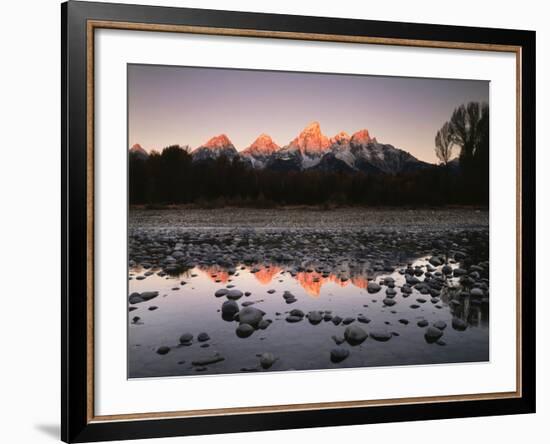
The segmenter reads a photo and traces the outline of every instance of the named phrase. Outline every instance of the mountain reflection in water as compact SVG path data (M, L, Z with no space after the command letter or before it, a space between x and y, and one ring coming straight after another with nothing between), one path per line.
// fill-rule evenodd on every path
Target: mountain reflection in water
M132 378L273 371L325 369L471 362L482 363L489 360L489 235L487 228L395 231L372 231L366 226L345 230L312 228L272 229L191 228L177 229L165 224L166 217L153 215L163 222L158 228L135 228L129 236L128 329L128 377ZM225 213L215 213L216 218L229 218Z
M321 273L314 271L304 271L300 272L289 273L301 286L309 296L316 297L320 296L323 285L330 282L334 283L342 287L346 287L348 285L352 285L360 289L367 288L368 281L367 277L359 275L350 278L342 277L332 273ZM245 267L248 271L252 273L256 279L260 284L265 286L271 283L275 279L278 274L284 272L284 268L276 265L257 265L253 267ZM225 270L220 267L198 267L199 271L216 283L227 283L230 279L230 274Z
M474 298L464 294L458 278L450 277L435 300L413 289L409 296L399 290L406 285L402 267L390 273L353 272L341 266L335 273L312 268L302 271L276 264L240 265L229 269L217 266L197 267L169 276L158 269L130 268L130 292L158 291L160 295L149 302L133 305L129 318L129 377L174 376L201 373L234 373L257 370L257 354L268 350L279 359L269 370L326 368L486 361L488 356L489 299ZM335 345L331 337L343 336L346 325L323 322L315 326L305 318L297 324L285 321L289 312L296 308L306 313L317 310L354 321L351 325L357 325L369 332L386 329L396 336L389 342L380 342L370 339L352 348L349 358L338 364L331 363L327 356ZM227 288L243 290L244 295L234 302L242 309L249 306L262 310L270 324L266 330L260 330L243 339L234 333L239 323L221 313L226 298L213 295L219 288ZM415 324L425 320L428 326L441 321L447 325L441 345L428 344L424 338L425 329ZM386 286L373 295L366 290L370 279L382 283L389 277L395 280L395 306L386 306ZM178 338L187 331L195 337L205 331L211 339L204 343L195 342L189 347L178 346ZM225 360L203 367L192 363L218 354ZM283 295L287 290L297 297L297 303L286 304ZM155 352L161 344L172 349L165 357ZM413 266L427 268L427 257L412 262ZM451 327L455 319L463 320L464 332ZM368 324L359 323L362 316L370 319ZM136 279L147 274L146 279Z

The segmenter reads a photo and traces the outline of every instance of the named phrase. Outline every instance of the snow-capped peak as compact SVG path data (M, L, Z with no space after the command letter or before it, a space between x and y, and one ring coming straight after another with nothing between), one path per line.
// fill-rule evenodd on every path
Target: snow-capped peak
M139 157L146 158L148 157L148 154L146 150L138 143L136 143L129 149L130 153L138 155Z
M350 142L350 136L344 131L342 131L338 133L335 136L330 139L330 144L333 145L337 144L338 145L344 145Z
M221 134L210 139L204 144L199 148L222 149L227 148L234 148L234 146L230 140L225 134Z
M298 150L304 154L321 154L327 151L330 146L330 141L321 131L319 122L314 121L307 126L295 139L290 142L287 148Z
M276 151L280 149L280 148L272 139L269 135L263 133L248 147L241 153L246 155L246 154L258 156L263 156L270 155Z
M351 142L355 145L365 145L369 143L373 143L376 139L371 138L368 130L366 129L362 129L353 134L351 138Z

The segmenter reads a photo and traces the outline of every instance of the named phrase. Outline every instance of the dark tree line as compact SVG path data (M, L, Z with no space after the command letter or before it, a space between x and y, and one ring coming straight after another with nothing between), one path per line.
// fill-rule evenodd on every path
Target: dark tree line
M147 158L135 153L130 153L129 164L129 198L131 204L159 205L168 204L193 204L205 207L215 207L227 205L259 207L286 205L382 205L401 206L469 204L488 204L489 143L488 106L472 103L457 108L436 137L436 153L442 162L440 166L397 175L311 171L287 172L253 169L238 159L219 158L209 162L193 163L191 156L186 149L176 146L166 147L161 153L153 152ZM458 165L452 165L449 152L455 147L460 149Z

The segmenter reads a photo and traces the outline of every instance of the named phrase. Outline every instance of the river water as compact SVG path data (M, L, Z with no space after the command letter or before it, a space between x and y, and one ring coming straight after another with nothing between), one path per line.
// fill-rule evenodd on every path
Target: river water
M424 226L408 235L407 229L374 236L356 231L316 231L312 234L305 229L286 236L284 232L274 235L289 253L280 260L273 260L268 251L279 250L271 240L262 248L266 232L256 229L226 231L209 227L208 234L191 243L202 230L196 222L192 228L168 226L168 231L139 224L130 235L135 237L130 249L129 295L155 291L156 297L138 302L130 297L128 319L128 376L132 378L272 371L475 362L489 361L488 230L463 227L440 231L434 235ZM239 290L244 294L234 299L240 310L246 306L261 309L264 329L256 327L250 336L242 337L236 333L240 321L232 315L222 314L222 304L229 298L215 295L216 291L223 289ZM354 344L344 340L349 326L357 326L369 335L362 343ZM426 331L436 323L443 335L436 341L426 337ZM286 319L294 308L307 315L297 322L290 322ZM331 353L335 348L348 356L340 362L331 361ZM237 246L244 243L247 251L260 252L256 256L244 258ZM428 292L421 282L432 282L434 277L439 284ZM318 311L323 320L311 322L307 314ZM368 291L369 280L380 284L380 291ZM183 334L192 335L192 340L179 343ZM465 282L463 273L453 272L457 268L473 278ZM227 243L227 251L218 249L217 242ZM428 261L437 253L441 263ZM311 248L311 239L319 239L318 246ZM361 248L353 249L349 246L361 243ZM224 260L215 261L217 251ZM228 251L237 251L228 260ZM344 322L332 322L339 316ZM291 242L295 250L288 251ZM445 264L451 268L442 272Z

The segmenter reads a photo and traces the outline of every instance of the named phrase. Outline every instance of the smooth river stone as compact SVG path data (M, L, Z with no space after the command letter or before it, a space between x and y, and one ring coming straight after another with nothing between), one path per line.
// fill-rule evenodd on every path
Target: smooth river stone
M349 356L349 350L342 348L335 348L331 350L330 355L331 362L336 363L342 362L344 360Z
M376 341L385 342L391 339L392 335L393 334L385 330L374 330L369 332L370 337L376 340Z
M230 289L225 296L229 299L233 300L237 300L243 296L243 292L237 289Z
M433 327L428 327L426 330L425 334L425 338L427 342L431 343L435 342L439 339L440 339L443 334L443 333L440 329Z
M368 283L367 288L368 293L376 293L380 291L381 287L380 285L372 281Z
M350 345L358 345L362 343L368 336L367 332L356 324L352 324L347 327L344 333L345 338Z

